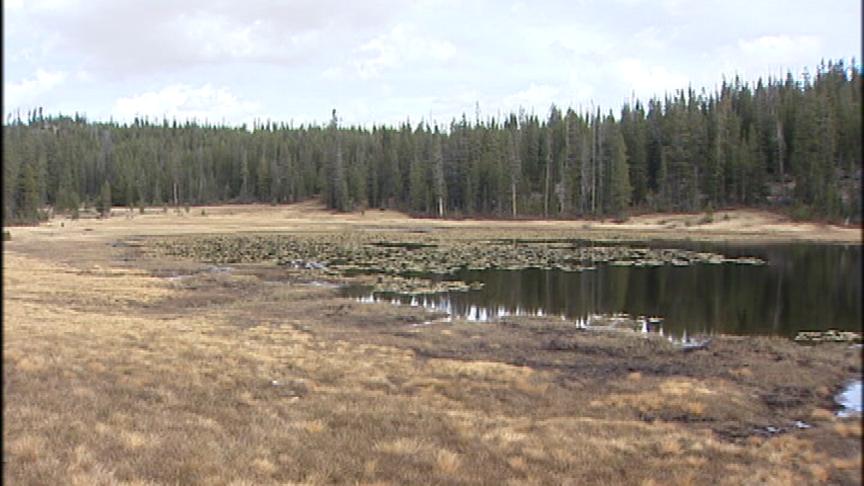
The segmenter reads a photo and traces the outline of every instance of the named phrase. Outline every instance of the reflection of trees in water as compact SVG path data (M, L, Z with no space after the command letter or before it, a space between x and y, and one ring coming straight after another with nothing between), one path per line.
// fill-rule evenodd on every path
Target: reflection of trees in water
M767 266L699 264L687 267L644 268L601 266L595 271L568 272L533 269L518 271L463 271L456 276L467 281L482 281L486 285L479 291L415 297L413 304L440 309L458 316L481 320L509 315L562 315L574 320L583 319L590 315L626 312L632 315L659 316L664 318L663 329L677 335L684 331L738 334L770 334L791 335L799 330L837 328L850 330L861 329L861 247L779 245L758 248L722 248L721 253L757 254L771 262ZM412 297L401 297L402 303L412 303Z

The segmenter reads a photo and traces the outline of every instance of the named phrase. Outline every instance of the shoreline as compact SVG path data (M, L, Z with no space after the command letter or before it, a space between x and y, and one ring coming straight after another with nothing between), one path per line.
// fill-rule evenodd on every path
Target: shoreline
M390 210L371 210L340 213L325 209L320 203L308 201L289 205L244 204L191 207L189 212L173 209L165 213L162 209L148 208L144 214L124 208L114 208L110 218L102 219L90 216L75 220L59 215L36 226L4 226L12 235L63 230L66 232L94 231L107 226L135 233L135 228L142 230L141 235L231 231L245 232L264 231L289 231L298 225L306 227L335 228L368 230L377 228L395 230L497 229L503 231L565 231L584 234L590 237L629 240L645 240L726 242L864 244L864 232L861 227L849 227L817 222L796 222L781 214L763 210L745 209L690 213L650 213L633 216L622 222L586 219L558 220L526 219L453 219L415 218L401 212ZM215 217L220 219L220 229L208 228Z

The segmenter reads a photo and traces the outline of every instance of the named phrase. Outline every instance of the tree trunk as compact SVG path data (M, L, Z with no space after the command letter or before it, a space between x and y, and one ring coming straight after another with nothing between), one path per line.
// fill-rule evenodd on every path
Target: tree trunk
M550 135L547 134L546 140L545 167L544 199L543 204L544 218L548 218L548 205L550 197L549 193L550 189L550 172L551 164L551 142Z
M512 212L512 216L515 218L517 215L517 211L516 190L516 185L515 183L511 183L511 192Z

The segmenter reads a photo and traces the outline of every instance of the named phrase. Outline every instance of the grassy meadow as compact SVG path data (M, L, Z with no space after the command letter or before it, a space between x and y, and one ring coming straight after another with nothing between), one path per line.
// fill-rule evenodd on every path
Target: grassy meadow
M280 268L261 262L233 265L231 271L215 271L207 262L159 256L148 251L151 239L180 236L270 232L301 234L432 232L440 239L510 234L551 235L578 232L588 235L659 238L844 241L861 244L860 229L789 222L769 213L750 211L717 212L710 221L700 214L636 216L627 221L445 221L412 218L390 211L338 214L309 203L287 206L226 206L137 213L116 209L112 218L54 219L37 227L13 227L3 249L3 473L8 485L328 484L367 485L428 484L635 484L861 484L861 418L837 418L832 397L848 378L861 374L861 351L842 343L802 346L781 338L716 337L708 349L686 353L664 340L626 332L580 332L557 319L511 318L486 323L440 322L420 308L362 303L342 298L332 286L309 284L328 278L313 270Z

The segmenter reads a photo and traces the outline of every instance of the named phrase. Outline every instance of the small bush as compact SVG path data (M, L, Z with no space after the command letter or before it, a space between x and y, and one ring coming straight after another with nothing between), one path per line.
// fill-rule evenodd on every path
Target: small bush
M714 222L714 217L713 212L707 212L703 217L699 219L698 224L702 225L703 224L709 224Z
M699 220L698 224L706 224L713 223L715 218L714 217L714 210L713 205L709 202L705 209L705 213L701 219Z
M799 205L792 209L790 216L794 220L799 220L797 221L805 220L809 220L813 218L813 212L811 207L803 205Z
M12 237L10 232L8 230L4 230L3 233L3 241L11 241Z

